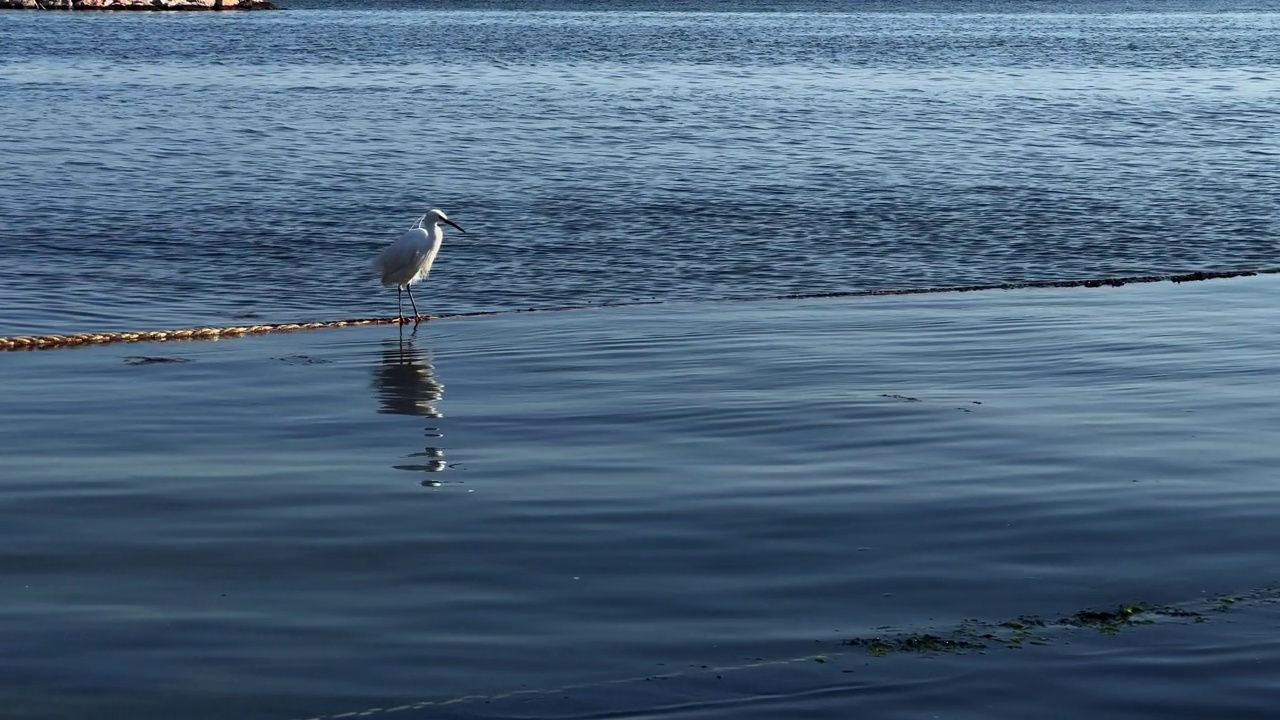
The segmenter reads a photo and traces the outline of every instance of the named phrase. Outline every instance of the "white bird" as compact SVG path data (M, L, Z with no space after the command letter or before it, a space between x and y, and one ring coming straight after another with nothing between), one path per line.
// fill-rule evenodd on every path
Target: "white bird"
M420 318L411 290L411 284L427 277L443 241L443 230L440 223L446 223L465 233L461 227L447 217L442 210L431 209L416 221L414 225L390 245L380 252L373 264L374 268L381 276L381 283L385 286L397 285L398 315L400 322L404 323L401 291L407 291L413 307L415 322ZM424 224L429 224L429 230Z

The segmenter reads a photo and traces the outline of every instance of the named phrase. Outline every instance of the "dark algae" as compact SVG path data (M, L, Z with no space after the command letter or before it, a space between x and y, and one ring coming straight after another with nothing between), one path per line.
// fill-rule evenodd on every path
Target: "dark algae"
M1016 650L1026 644L1050 644L1070 630L1093 630L1105 635L1113 635L1134 627L1155 624L1162 621L1207 622L1211 613L1227 612L1238 605L1280 601L1280 588L1267 587L1244 594L1221 595L1197 602L1178 605L1158 605L1144 602L1125 604L1100 609L1086 608L1050 621L1030 614L994 623L976 619L966 620L954 629L929 632L912 632L852 638L842 641L844 645L865 648L869 655L878 656L904 652L929 653L980 651L997 645Z

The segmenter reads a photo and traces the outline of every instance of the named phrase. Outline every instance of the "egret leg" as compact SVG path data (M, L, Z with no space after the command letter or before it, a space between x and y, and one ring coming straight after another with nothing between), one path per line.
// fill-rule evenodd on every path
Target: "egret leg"
M402 305L403 294L401 286L397 286L398 314L398 319L400 324L403 325L404 321Z
M405 289L407 292L413 308L414 312L414 319L416 323L421 317L416 307L416 303L414 300L411 289L411 286L406 285Z

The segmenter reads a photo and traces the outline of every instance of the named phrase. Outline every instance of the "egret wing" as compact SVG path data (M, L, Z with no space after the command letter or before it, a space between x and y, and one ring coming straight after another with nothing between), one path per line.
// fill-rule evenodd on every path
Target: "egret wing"
M414 228L407 231L398 239L379 253L374 262L374 269L381 274L381 280L384 285L402 285L411 281L417 274L422 265L431 253L431 242L426 231L420 228Z

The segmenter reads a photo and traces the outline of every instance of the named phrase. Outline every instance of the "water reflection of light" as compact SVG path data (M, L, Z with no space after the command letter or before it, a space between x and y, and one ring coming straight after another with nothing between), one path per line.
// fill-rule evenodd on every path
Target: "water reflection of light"
M381 353L381 361L375 368L373 382L378 398L380 413L406 415L435 419L443 417L436 405L442 398L444 386L436 379L430 351L416 346L413 336L385 343ZM407 457L415 459L411 463L392 465L396 469L417 472L435 473L447 469L444 448L438 445L442 434L438 426L429 424L422 429L428 444L419 452L410 453ZM439 486L439 481L425 480L421 483L426 486Z

